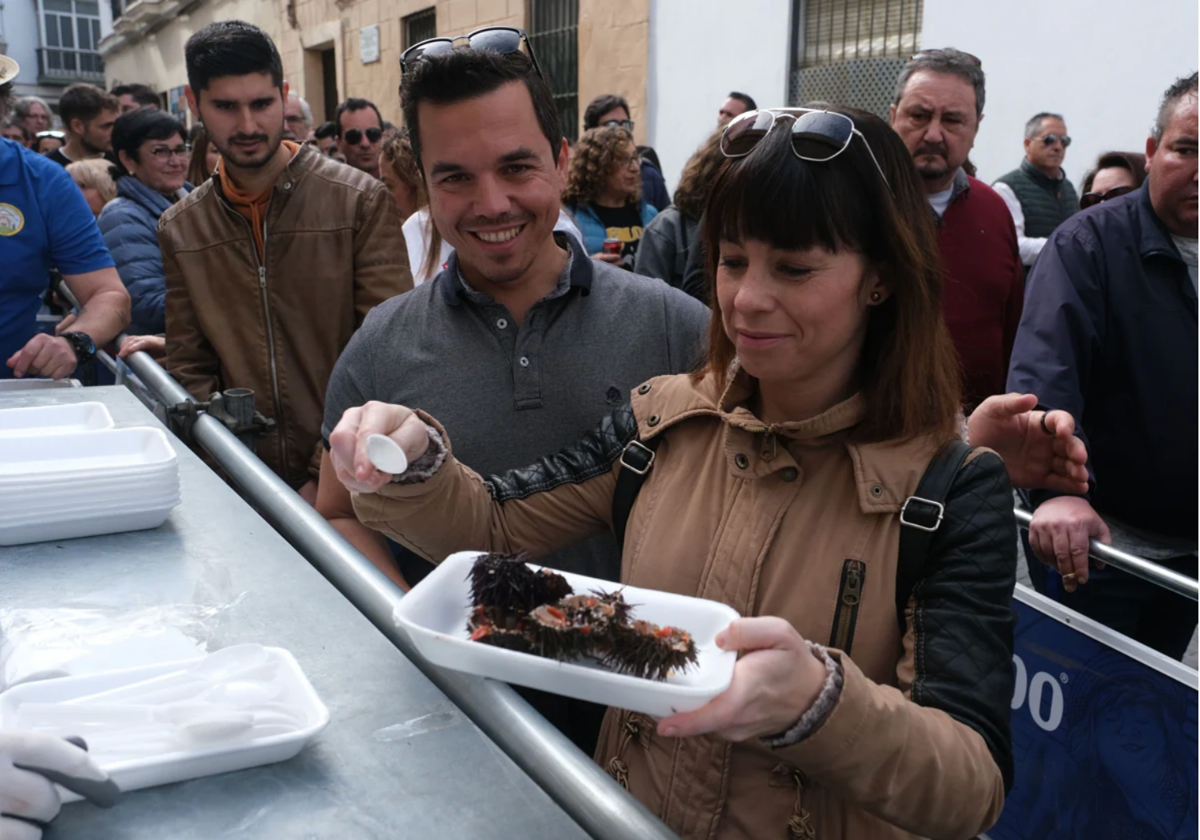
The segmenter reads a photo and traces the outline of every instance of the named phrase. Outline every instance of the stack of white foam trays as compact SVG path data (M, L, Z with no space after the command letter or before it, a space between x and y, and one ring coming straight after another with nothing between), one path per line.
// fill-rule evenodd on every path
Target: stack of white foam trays
M131 531L160 527L181 499L177 456L165 433L157 427L113 428L113 420L103 403L89 403L0 410L0 547Z

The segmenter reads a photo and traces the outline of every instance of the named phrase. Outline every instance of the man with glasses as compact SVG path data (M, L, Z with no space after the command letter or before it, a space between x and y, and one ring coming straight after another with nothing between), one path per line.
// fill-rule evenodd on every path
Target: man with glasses
M334 120L338 131L338 146L347 164L376 178L380 178L380 158L383 134L383 120L377 107L369 99L349 98L338 106Z
M628 103L624 98L609 93L595 97L585 110L583 120L583 128L585 132L597 127L610 126L623 128L633 136L635 124L631 118ZM652 148L642 145L638 148L639 156L639 164L642 180L642 197L659 212L671 204L671 199L666 187L663 175L656 163L657 157Z
M676 289L590 258L575 237L556 232L568 155L555 103L520 30L492 26L463 40L438 39L411 47L402 60L402 103L418 168L428 188L430 218L454 250L445 269L412 292L385 303L371 313L338 362L328 388L323 432L333 451L322 460L318 512L401 587L415 583L432 569L429 559L402 549L357 521L349 490L341 483L333 458L339 443L330 437L345 415L372 401L419 406L435 414L451 433L455 455L485 475L517 467L574 442L580 433L629 399L631 389L652 376L693 370L699 358L709 319L706 307ZM603 710L593 705L538 693L532 703L587 752L594 747ZM608 533L546 558L546 565L615 580L620 572L620 548Z
M1004 199L1012 216L1017 236L1020 255L1024 266L1032 266L1051 233L1079 209L1079 199L1074 187L1065 174L1062 165L1071 140L1061 115L1042 111L1026 123L1024 145L1026 156L1018 168L997 179L992 188Z
M290 91L285 108L285 125L284 138L298 143L304 143L308 138L313 119L311 109L308 103L295 92Z
M986 81L978 58L949 47L918 53L904 68L898 80L890 112L891 124L912 155L937 224L939 248L947 278L942 297L945 318L964 369L965 400L968 411L990 396L1004 393L1009 359L1022 308L1024 275L1011 216L1001 197L985 184L963 171L983 117Z
M1031 577L1060 602L1176 659L1184 655L1196 623L1196 603L1116 569L1088 569L1089 538L1108 543L1191 576L1196 576L1197 495L1198 335L1197 331L1198 129L1197 74L1177 80L1165 93L1146 150L1148 180L1139 188L1075 215L1050 235L1030 275L1028 298L1012 355L1009 389L1036 393L1044 405L1071 413L1089 450L1090 491L1084 496L1034 492L1035 511L1029 537L1032 551L1051 568L1048 574L1031 558Z
M257 443L258 456L306 500L314 503L321 447L320 428L325 388L336 359L366 315L378 303L413 288L400 221L385 184L327 158L316 149L283 139L287 86L276 46L264 32L242 21L214 22L193 35L186 43L187 101L222 157L218 173L161 214L159 233L165 279L166 368L196 399L207 400L211 393L241 386L255 391L257 409L276 423Z

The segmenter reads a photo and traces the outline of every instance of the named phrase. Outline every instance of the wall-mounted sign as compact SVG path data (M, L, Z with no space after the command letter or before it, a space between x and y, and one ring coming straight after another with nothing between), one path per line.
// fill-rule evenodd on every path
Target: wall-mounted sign
M380 52L379 29L378 24L360 28L360 56L362 64L369 64L380 60Z

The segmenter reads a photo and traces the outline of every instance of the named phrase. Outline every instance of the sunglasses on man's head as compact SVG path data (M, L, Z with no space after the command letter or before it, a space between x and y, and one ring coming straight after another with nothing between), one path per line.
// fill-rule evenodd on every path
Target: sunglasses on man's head
M408 71L413 62L432 55L447 53L453 51L456 42L465 39L469 49L485 51L501 54L512 54L520 51L521 44L525 43L526 51L538 76L544 78L527 35L523 30L513 27L496 26L482 28L465 35L428 39L412 46L402 53L400 60L402 74Z
M1113 188L1104 193L1089 192L1084 194L1080 201L1081 209L1086 209L1102 202L1125 195L1137 189L1137 187L1128 185Z
M1061 141L1064 149L1070 146L1072 139L1069 135L1059 135L1055 133L1050 133L1043 136L1041 139L1043 143L1047 147L1051 146Z
M356 145L360 144L363 138L364 132L358 129L350 129L343 132L343 136L346 142L351 145ZM365 129L365 134L368 141L372 144L379 142L382 137L382 130L378 128L373 127Z
M830 111L797 108L750 111L740 115L728 124L722 135L720 146L723 155L728 158L738 158L746 156L770 133L778 118L790 118L793 122L791 132L792 148L795 155L802 160L813 162L828 162L843 153L856 135L861 139L885 184L891 191L887 178L866 139L848 116Z

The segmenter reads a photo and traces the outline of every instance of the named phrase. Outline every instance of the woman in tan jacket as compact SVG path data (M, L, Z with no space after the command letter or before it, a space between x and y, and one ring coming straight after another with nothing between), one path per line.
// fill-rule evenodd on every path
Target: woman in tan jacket
M937 453L955 438L961 397L956 358L940 313L940 277L932 218L909 155L885 123L861 111L829 112L754 112L726 129L726 163L714 185L702 228L715 309L707 363L699 374L652 379L580 443L525 469L483 479L452 458L449 433L424 413L374 402L348 411L331 437L332 458L362 520L435 562L458 550L528 551L534 558L623 522L613 505L621 462L653 449L653 462L624 529L622 582L721 601L745 615L717 637L718 645L742 652L730 688L703 708L656 722L619 709L609 709L596 759L684 838L965 838L987 829L999 817L1012 771L1009 729L1015 540L1010 483L1001 460L991 451L974 449L950 475L943 513L915 567L900 568L901 510ZM365 455L366 436L389 433L409 454L409 472L395 477L374 471Z

